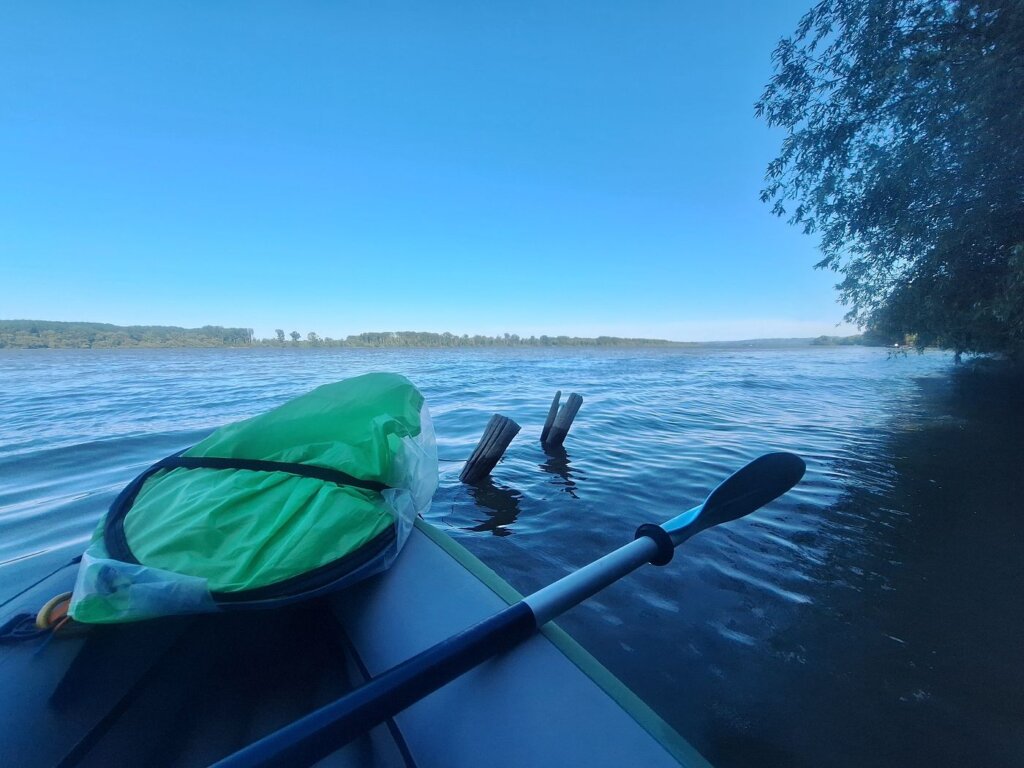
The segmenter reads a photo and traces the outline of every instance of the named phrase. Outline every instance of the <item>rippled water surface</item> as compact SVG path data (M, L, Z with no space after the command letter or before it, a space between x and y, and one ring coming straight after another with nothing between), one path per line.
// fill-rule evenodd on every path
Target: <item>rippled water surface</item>
M560 623L718 765L1024 765L1024 631L1021 499L1024 458L1020 394L995 378L955 371L950 357L939 353L892 358L876 349L692 350L372 351L284 349L262 350L0 351L0 601L82 548L96 521L122 485L150 462L194 442L223 423L261 412L322 383L377 369L402 372L423 389L434 417L443 472L430 517L522 591L532 591L628 540L639 523L665 520L698 501L727 474L766 450L794 450L807 460L809 473L797 489L754 516L693 539L666 569L647 567L566 615ZM458 471L494 411L512 417L524 427L489 482L474 488L459 484ZM537 439L555 389L580 392L585 402L562 451L544 453Z

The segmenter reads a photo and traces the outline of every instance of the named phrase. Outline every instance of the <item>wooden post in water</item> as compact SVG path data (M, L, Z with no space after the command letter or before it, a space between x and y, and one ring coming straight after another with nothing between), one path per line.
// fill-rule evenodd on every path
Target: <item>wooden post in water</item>
M472 484L488 476L501 457L512 440L520 430L520 426L513 420L495 413L489 421L479 442L460 474L460 481Z
M549 433L557 414L560 402L561 390L556 392L548 413L540 438L542 444L546 443Z
M555 447L561 446L583 401L582 396L573 392L552 419L551 410L547 419L551 422L549 428L546 424L542 437L543 445ZM552 405L552 411L556 408L560 395L559 391Z

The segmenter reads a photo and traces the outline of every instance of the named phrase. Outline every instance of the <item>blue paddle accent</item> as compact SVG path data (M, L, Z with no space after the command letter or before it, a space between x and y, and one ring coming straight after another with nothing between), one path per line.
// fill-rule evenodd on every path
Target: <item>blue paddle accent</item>
M787 492L803 477L806 466L801 458L791 453L779 452L762 455L733 474L712 491L703 504L688 511L662 524L662 528L671 535L676 545L708 528L740 518L762 507Z
M722 482L702 504L660 525L641 526L634 541L542 589L480 623L432 647L376 677L350 693L216 763L215 768L309 765L322 759L435 690L492 657L509 650L531 636L543 624L647 562L662 564L670 559L675 546L703 530L747 515L791 489L805 473L804 461L791 453L770 453L755 460Z
M703 505L693 508L660 525L667 534L678 533L690 526L700 515L704 509Z

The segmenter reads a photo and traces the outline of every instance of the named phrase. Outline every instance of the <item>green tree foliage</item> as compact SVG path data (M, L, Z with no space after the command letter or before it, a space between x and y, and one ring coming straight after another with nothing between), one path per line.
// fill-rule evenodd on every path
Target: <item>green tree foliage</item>
M757 115L786 131L779 156L769 164L762 199L773 204L773 211L819 237L823 257L817 266L841 273L840 298L849 308L848 320L887 335L916 334L918 346L937 344L963 351L1024 353L1024 58L1024 4L1017 0L942 3L935 0L822 0L803 17L793 37L781 41L773 54L775 73L756 106Z
M283 344L285 339L285 332L281 329L276 329L275 331L276 339L279 344Z
M292 331L290 334L291 340L292 338L293 343L297 343L298 342L300 338L300 334L296 331Z

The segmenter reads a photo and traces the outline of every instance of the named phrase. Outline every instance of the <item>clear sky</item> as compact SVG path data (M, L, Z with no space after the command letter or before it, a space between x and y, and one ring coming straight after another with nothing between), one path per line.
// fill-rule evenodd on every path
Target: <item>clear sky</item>
M816 242L772 215L758 197L765 167L782 137L754 118L753 105L771 74L770 54L779 38L790 33L811 0L792 2L331 2L7 3L0 13L0 318L251 327L262 337L279 328L336 337L371 330L638 336L698 340L849 333L833 291L836 275L814 270Z

